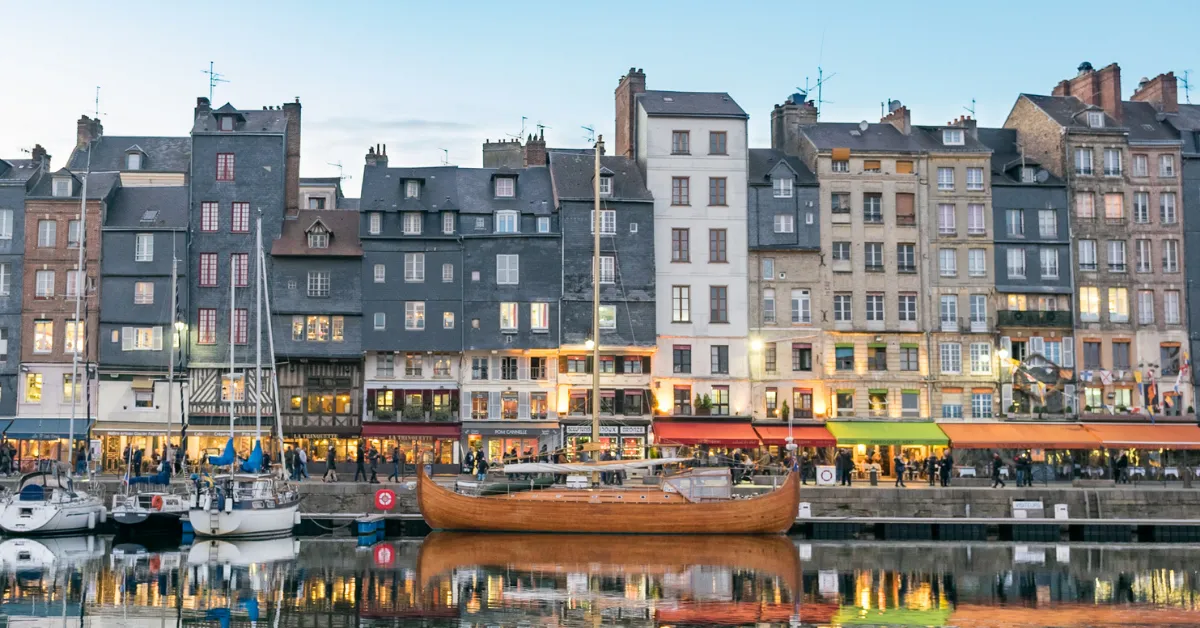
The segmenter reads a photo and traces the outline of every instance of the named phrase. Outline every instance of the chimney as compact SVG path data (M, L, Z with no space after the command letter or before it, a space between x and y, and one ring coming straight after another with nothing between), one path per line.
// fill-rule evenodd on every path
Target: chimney
M911 131L911 114L907 107L902 105L900 101L889 99L888 104L889 113L881 119L881 123L890 123L899 131L905 135L909 135Z
M492 143L488 138L482 146L482 167L487 168L498 168L505 167L516 169L524 167L526 156L519 140L506 141L502 139Z
M781 105L775 105L771 115L771 136L772 148L781 151L789 155L799 155L799 147L800 127L817 123L817 111L814 103L806 98L804 94L798 92L793 94Z
M646 85L645 75L642 69L631 67L626 75L622 76L615 91L615 120L616 128L615 155L633 158L636 152L636 124L637 114L635 105L636 95L646 91Z
M103 129L99 119L92 119L83 114L77 122L77 147L81 147L101 137Z
M967 135L978 140L977 127L977 121L970 116L964 115L947 123L947 126L961 128L965 130Z
M1120 68L1115 62L1097 71L1091 63L1085 61L1079 65L1077 75L1068 81L1060 81L1051 94L1057 96L1072 96L1087 104L1099 107L1118 122L1122 120Z
M208 115L211 111L211 104L209 98L205 97L198 97L196 106L194 110L194 119L198 118L201 115Z
M379 166L382 167L387 167L388 159L386 153L386 145L376 145L369 148L365 160L366 166L371 167Z
M298 95L292 103L285 103L282 108L286 119L285 154L285 210L288 215L295 215L299 209L299 175L301 140L301 106Z
M37 143L30 153L32 161L39 163L41 166L44 173L49 168L49 156L43 146Z
M1151 103L1162 113L1178 113L1178 107L1177 80L1173 72L1157 75L1152 79L1143 79L1131 97L1131 101Z
M544 138L544 130L540 130L537 135L530 135L524 147L524 163L525 167L542 166L547 165L547 155L546 144Z

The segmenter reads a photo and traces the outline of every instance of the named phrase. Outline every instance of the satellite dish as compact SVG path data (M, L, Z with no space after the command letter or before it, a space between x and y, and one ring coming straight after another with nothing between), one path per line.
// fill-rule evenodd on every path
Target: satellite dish
M1035 175L1036 180L1040 183L1045 183L1048 181L1050 174L1044 169L1038 169Z
M860 122L858 126L861 132L865 132L867 131L869 127L869 123L865 120L864 120Z

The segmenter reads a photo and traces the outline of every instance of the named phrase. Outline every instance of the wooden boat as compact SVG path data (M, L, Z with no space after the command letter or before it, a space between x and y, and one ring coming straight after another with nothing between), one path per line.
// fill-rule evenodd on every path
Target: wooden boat
M417 483L418 503L425 521L434 530L589 533L675 534L783 534L791 528L797 515L800 496L800 483L795 473L789 474L782 486L764 495L744 499L692 500L683 494L653 486L624 489L578 489L554 488L494 496L468 496L443 488L421 470Z

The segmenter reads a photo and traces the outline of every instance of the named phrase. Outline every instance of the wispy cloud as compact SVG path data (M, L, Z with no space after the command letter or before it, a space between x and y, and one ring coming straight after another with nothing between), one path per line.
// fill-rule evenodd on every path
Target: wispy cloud
M400 119L381 119L362 117L335 117L322 120L315 121L311 123L330 131L343 132L351 132L368 131L375 132L398 131L471 131L476 125L462 122L445 120L433 120L416 118Z

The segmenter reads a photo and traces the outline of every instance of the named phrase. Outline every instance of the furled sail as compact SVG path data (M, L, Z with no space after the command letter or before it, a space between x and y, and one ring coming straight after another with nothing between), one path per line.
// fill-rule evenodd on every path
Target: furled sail
M235 459L234 447L232 437L227 442L223 453L219 456L209 456L209 464L215 466L223 466L232 464Z
M263 453L261 441L256 441L254 448L248 458L241 466L241 470L246 473L258 473L261 469L263 465Z

